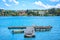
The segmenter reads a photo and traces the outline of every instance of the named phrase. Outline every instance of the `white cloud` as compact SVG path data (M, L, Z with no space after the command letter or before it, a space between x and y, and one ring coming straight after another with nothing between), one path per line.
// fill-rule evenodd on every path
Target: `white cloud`
M1 0L4 2L6 2L6 0Z
M6 3L4 4L7 6L12 6Z
M45 8L46 6L40 1L36 1L38 2L33 3L40 6L41 7Z
M58 4L54 5L56 6L52 5L45 4L40 1L37 1L33 3L43 8L47 8L45 9L52 8L60 8L60 4Z
M10 2L15 3L16 6L17 4L18 6L19 2L15 0L8 0ZM5 2L5 5L9 6L11 6L6 3L7 1L7 0L3 0L1 1Z
M19 2L15 0L9 0L9 2L12 2L16 4L17 6L19 3Z
M12 1L17 5L19 4L19 2L15 0Z
M59 8L60 8L60 4L58 4L54 7Z
M0 7L0 9L5 9L1 7Z
M59 2L59 0L49 0L52 2Z

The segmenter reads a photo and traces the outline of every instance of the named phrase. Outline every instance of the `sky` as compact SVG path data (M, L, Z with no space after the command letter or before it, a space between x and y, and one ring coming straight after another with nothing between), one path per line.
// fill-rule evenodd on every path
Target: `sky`
M34 9L43 9L56 8L60 8L60 0L0 0L0 9L11 10L21 10Z

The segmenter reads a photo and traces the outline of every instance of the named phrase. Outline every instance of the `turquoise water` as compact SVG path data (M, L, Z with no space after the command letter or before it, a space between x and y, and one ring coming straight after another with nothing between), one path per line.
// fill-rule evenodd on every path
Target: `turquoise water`
M60 40L60 16L53 16L55 17L49 16L45 17L37 16L17 16L11 17L13 16L3 17L5 16L2 17L1 15L0 20L0 40ZM33 25L42 26L46 26L50 25L54 28L51 29L51 31L45 32L35 32L35 36L37 37L34 38L24 38L24 33L20 34L13 34L10 32L12 31L7 28L10 26L32 26Z

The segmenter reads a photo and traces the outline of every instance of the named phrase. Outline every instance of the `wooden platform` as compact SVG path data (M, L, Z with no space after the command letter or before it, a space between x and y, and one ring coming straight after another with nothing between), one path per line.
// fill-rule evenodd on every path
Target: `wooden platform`
M16 26L11 26L7 28L10 29L27 29L25 28L29 26L23 27L25 26L18 26L20 27ZM48 29L52 28L52 26L34 26L35 29ZM33 26L32 25L32 27L33 27Z

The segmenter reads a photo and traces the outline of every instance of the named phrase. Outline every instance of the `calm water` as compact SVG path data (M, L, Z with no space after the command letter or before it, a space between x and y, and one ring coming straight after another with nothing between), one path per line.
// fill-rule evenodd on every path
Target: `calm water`
M32 16L27 17L29 16L17 16L11 17L13 16L7 17L2 17L1 15L0 20L0 40L60 40L60 16L56 16L52 17L53 16L48 17L50 16L44 17L42 17L40 16L41 17L37 16L39 17L35 16L34 17ZM52 27L51 31L45 32L35 32L36 37L34 38L24 38L24 33L20 34L14 34L14 35L10 32L12 31L7 28L10 26L32 26L33 25L42 26L46 26L51 25L53 28Z

